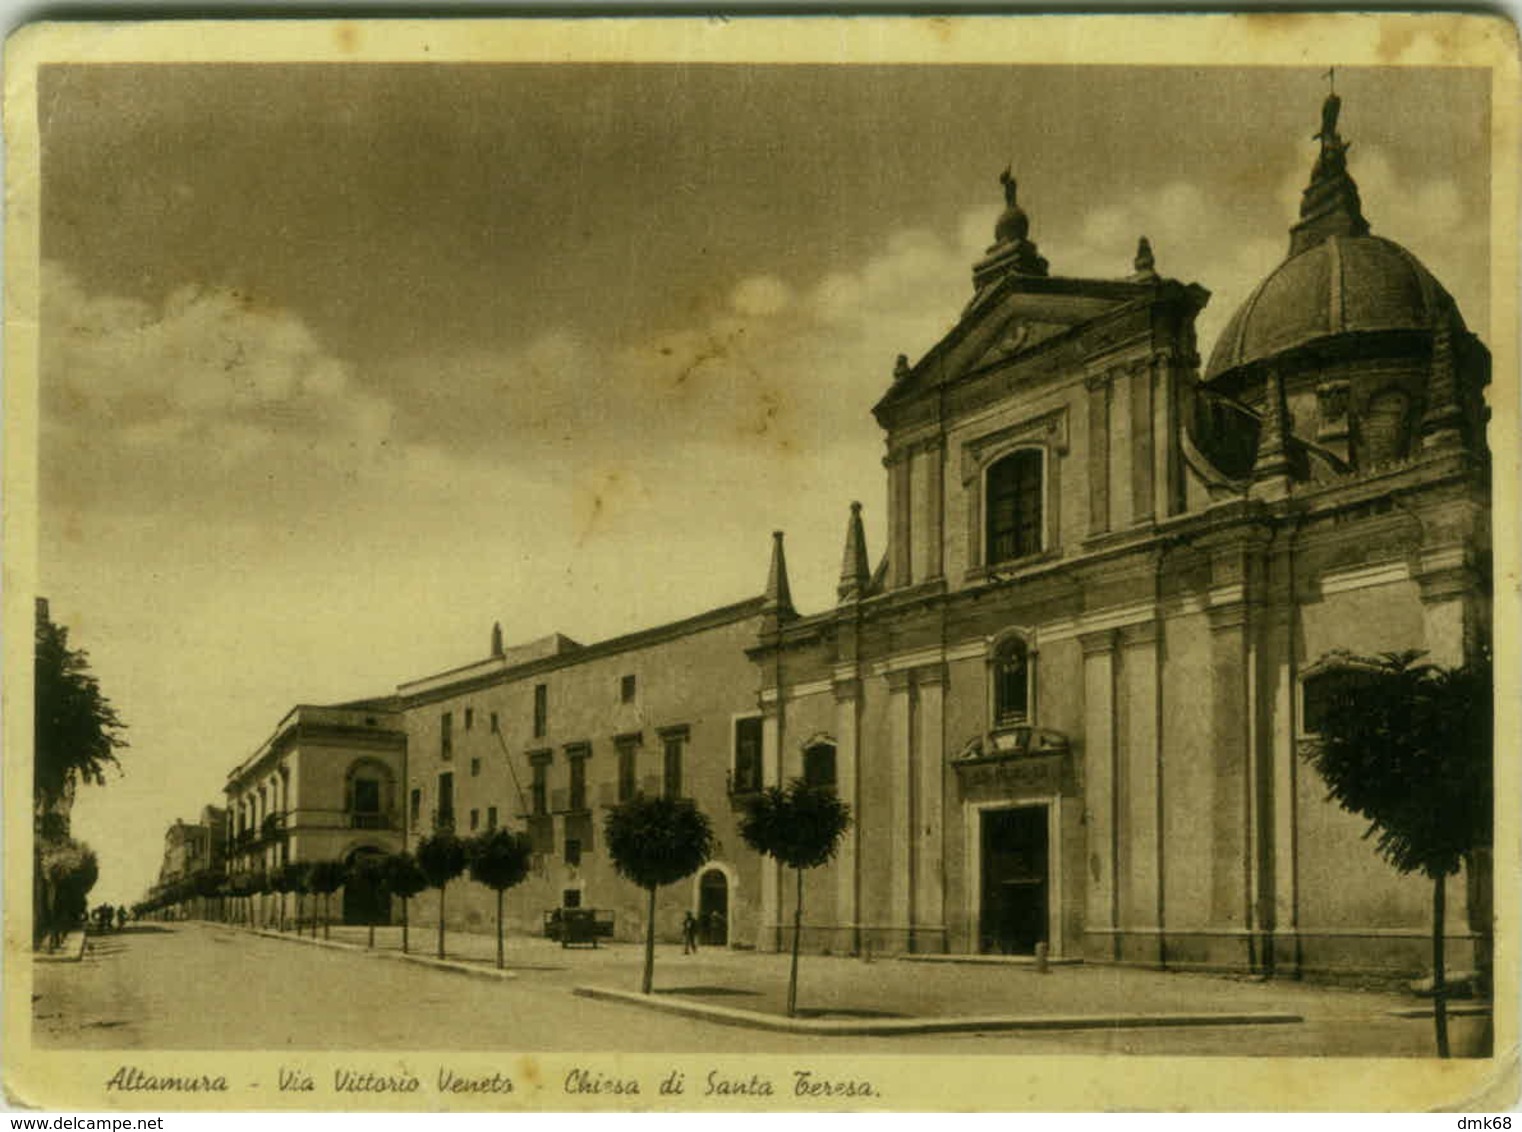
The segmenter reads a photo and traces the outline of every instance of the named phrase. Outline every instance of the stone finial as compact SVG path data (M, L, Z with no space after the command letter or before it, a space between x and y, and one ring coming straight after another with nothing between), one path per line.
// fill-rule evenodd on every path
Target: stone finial
M1143 235L1139 239L1133 263L1133 273L1130 280L1137 282L1150 282L1158 279L1158 275L1155 269L1155 260L1149 239Z
M773 532L773 542L768 576L762 606L762 632L774 632L784 623L796 617L796 612L791 597L783 543L784 533L779 530Z
M893 378L895 383L901 382L910 376L911 369L906 354L899 354L894 365Z
M846 604L858 601L865 596L870 586L871 578L859 501L851 503L839 585L837 590L840 604Z
M492 629L491 636L491 657L502 657L505 652L504 647L503 634L500 622L495 622Z
M995 244L989 248L986 257L974 268L974 284L981 289L990 279L1009 273L1038 276L1048 275L1048 263L1038 252L1036 245L1029 238L1029 217L1018 203L1018 185L1011 168L1007 167L1000 176L1005 198L1005 207L995 224Z

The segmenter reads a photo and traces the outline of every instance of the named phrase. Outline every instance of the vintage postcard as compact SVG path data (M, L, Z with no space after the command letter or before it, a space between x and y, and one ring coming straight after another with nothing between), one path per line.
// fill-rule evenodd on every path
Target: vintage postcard
M1506 1108L1517 1097L1517 712L1517 542L1517 33L1490 15L1289 15L37 24L7 43L5 481L5 1084L11 1104L80 1110L958 1110Z

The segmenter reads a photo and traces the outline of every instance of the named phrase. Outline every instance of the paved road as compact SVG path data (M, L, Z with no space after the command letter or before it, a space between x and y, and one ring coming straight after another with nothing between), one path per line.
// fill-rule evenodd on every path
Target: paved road
M1176 1030L1124 1030L1053 1034L1004 1033L876 1038L836 1038L768 1033L732 1028L574 997L568 989L581 981L631 986L640 961L637 947L615 947L599 952L563 952L532 941L515 941L518 979L499 984L378 956L323 948L208 924L143 925L93 940L82 963L36 965L34 1016L37 1045L56 1048L137 1049L439 1049L541 1051L888 1053L1086 1053L1393 1056L1431 1056L1431 1021L1395 1019L1360 998L1329 996L1304 1025ZM714 953L689 964L672 948L658 958L658 982L710 981L778 957ZM872 977L914 984L945 976L917 964L879 963ZM1482 1030L1476 1019L1455 1022L1455 1052L1472 1052ZM956 977L996 980L1033 977L1011 971L959 968ZM1285 987L1289 1010L1311 1003L1316 990ZM818 959L804 977L822 978L833 961ZM1201 984L1184 983L1181 993L1215 993ZM414 942L430 946L426 932Z

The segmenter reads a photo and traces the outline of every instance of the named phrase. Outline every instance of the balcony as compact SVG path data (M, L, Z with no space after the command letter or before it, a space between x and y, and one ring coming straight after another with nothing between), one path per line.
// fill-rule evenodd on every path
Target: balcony
M350 812L348 816L348 828L356 830L390 830L396 828L396 824L391 814L375 812ZM450 812L450 819L452 828L452 812Z
M432 827L435 832L454 831L456 818L454 809L434 810L432 816Z

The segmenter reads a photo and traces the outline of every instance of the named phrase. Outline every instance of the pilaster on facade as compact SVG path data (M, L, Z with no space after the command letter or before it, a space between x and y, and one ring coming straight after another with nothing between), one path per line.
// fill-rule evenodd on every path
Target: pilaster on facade
M1419 588L1428 658L1432 662L1448 666L1459 666L1476 657L1481 650L1482 582L1468 547L1460 545L1424 549L1419 553L1414 578Z
M1108 372L1090 374L1085 381L1088 397L1088 458L1089 536L1096 537L1108 533L1110 526L1109 480L1110 476L1110 448L1111 380Z
M839 928L849 936L844 942L851 954L861 954L860 911L861 885L860 867L861 795L861 742L862 682L853 667L837 666L833 682L835 704L836 760L836 793L851 809L853 820L842 838L836 860L836 920Z
M1106 937L1107 959L1120 958L1119 916L1119 829L1121 806L1118 758L1116 659L1119 631L1112 628L1086 632L1078 635L1083 657L1086 815L1088 820L1090 875L1087 890L1086 920L1089 926Z
M945 947L945 914L944 777L947 773L944 733L944 705L948 675L945 663L936 662L913 670L917 713L913 754L916 767L912 808L915 886L912 949L922 951L943 951Z
M915 706L913 669L889 670L885 676L889 694L887 711L889 739L887 754L890 801L890 829L895 831L890 843L889 865L890 881L889 918L892 929L907 931L912 922L915 885L913 821L913 741Z

